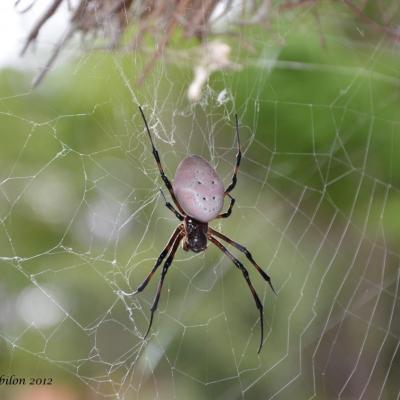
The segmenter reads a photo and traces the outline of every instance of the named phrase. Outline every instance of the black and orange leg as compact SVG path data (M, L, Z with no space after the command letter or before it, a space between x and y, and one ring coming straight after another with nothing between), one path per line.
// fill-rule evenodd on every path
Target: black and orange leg
M247 248L229 238L221 233L218 232L211 228L209 228L209 232L214 235L220 238L236 248L243 253L244 253L247 258L257 270L264 279L270 286L275 295L277 294L272 284L271 278L270 277L267 273L263 271L261 267L257 264L253 258L251 253L247 250Z
M152 148L152 152L155 159L162 179L170 194L173 201L180 212L182 214L184 214L184 212L180 206L174 194L171 182L165 174L160 160L159 154L154 144L150 131L148 124L143 111L141 107L139 105L139 109L145 125L148 135L149 136Z
M237 141L238 151L236 157L236 163L233 174L232 179L230 184L225 191L225 194L227 194L233 190L236 185L237 181L237 173L240 165L241 159L240 139L239 136L239 126L237 114L235 114Z
M154 314L157 309L160 297L161 292L166 274L172 262L177 249L181 241L185 234L181 232L181 234L176 238L170 253L164 264L159 283L155 297L151 308L151 312L149 324L147 331L143 339L147 337L150 331L153 321Z
M257 308L259 311L260 321L261 335L259 348L257 353L260 353L263 344L264 334L263 308L263 306L254 287L251 282L247 269L243 265L233 254L229 252L227 248L219 242L219 241L209 234L208 236L209 240L219 248L224 254L228 256L235 265L242 273L250 289L256 304Z
M141 283L134 293L135 294L140 292L144 290L162 262L169 252L171 248L174 244L176 240L179 235L182 235L183 225L179 225L173 233L169 240L167 244L159 256L155 264L150 272L143 282Z
M225 194L230 198L230 203L229 207L227 211L223 213L218 215L216 218L227 218L231 215L233 207L235 203L235 199L229 194Z
M165 206L171 211L172 211L179 220L182 221L184 220L184 218L173 206L170 202L168 202L162 190L160 188L160 191L162 195L165 202Z

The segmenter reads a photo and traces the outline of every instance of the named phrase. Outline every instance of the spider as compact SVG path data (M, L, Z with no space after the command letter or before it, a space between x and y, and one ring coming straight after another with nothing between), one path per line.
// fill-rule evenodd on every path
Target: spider
M147 337L152 326L154 314L157 309L165 277L172 262L181 240L183 250L198 253L206 250L209 241L219 248L234 264L242 273L252 294L259 312L260 324L260 343L257 353L261 351L264 337L263 306L256 291L251 282L247 269L217 238L228 243L244 254L276 294L269 275L256 263L251 254L245 247L208 226L208 223L217 218L227 218L231 215L235 200L230 193L235 187L237 182L237 174L240 164L241 156L238 118L235 114L237 143L238 151L236 157L236 162L231 182L226 189L216 172L206 160L196 155L192 155L182 160L178 167L172 184L165 174L146 119L142 108L138 106L150 140L153 155L157 164L161 177L171 196L176 208L164 196L165 205L181 222L175 230L159 256L155 264L150 272L134 293L138 293L144 290L162 262L166 258L161 274L156 294L152 305L148 329L143 339ZM230 203L226 212L221 213L225 195L229 197Z

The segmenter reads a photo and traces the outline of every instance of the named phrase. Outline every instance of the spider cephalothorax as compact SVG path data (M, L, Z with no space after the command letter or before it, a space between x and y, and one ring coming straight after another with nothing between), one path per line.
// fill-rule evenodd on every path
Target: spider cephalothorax
M183 243L183 249L186 251L192 250L194 252L199 252L204 251L207 247L207 243L208 223L201 222L191 217L187 216L184 219L184 227L185 237Z
M158 152L155 147L143 110L139 107L143 119L150 139L153 154L157 163L161 176L177 209L166 200L165 204L176 216L182 222L175 230L164 249L161 253L151 271L135 292L141 292L146 287L153 275L166 257L157 291L151 310L150 322L145 337L150 331L154 314L157 308L166 274L173 260L176 251L181 241L184 250L197 253L205 250L209 240L229 257L235 265L242 273L251 291L260 315L261 338L258 352L260 352L263 344L263 306L250 280L248 272L244 266L216 237L228 243L243 253L274 291L270 278L255 261L249 251L243 246L209 227L208 223L217 218L228 218L236 201L230 194L237 182L237 174L241 159L238 119L236 114L236 129L238 148L235 168L230 185L225 190L221 180L216 172L207 161L197 155L193 155L186 158L179 164L172 184L164 173ZM225 196L229 196L230 204L227 212L221 213Z

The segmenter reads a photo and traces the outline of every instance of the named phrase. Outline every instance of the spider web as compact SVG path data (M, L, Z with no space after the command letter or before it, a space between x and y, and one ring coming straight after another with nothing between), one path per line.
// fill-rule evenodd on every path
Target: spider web
M1 374L20 376L52 376L61 394L62 384L86 398L153 399L211 398L226 399L372 399L400 399L399 372L400 323L399 318L399 174L398 63L398 46L381 35L363 43L355 34L368 29L332 7L316 24L311 10L303 8L286 21L283 17L275 29L227 40L232 49L231 61L242 69L217 71L202 89L200 101L189 103L186 93L194 74L179 52L159 61L139 89L133 80L146 64L141 53L80 55L74 65L55 69L40 89L26 91L26 81L13 71L3 72L0 108L1 144L0 209L0 263L2 271L0 312ZM159 277L158 273L141 295L132 295L156 260L178 221L165 207L158 188L163 187L137 107L142 104L168 177L172 178L179 161L192 152L210 160L227 186L234 166L236 150L234 116L238 112L243 158L235 191L236 204L230 219L212 222L211 226L246 246L272 278L277 296L239 253L264 304L265 340L261 355L257 355L259 336L258 311L240 272L212 245L199 256L179 250L169 270L149 338L143 342ZM0 390L11 399L19 388L1 385ZM347 36L339 24L354 31Z

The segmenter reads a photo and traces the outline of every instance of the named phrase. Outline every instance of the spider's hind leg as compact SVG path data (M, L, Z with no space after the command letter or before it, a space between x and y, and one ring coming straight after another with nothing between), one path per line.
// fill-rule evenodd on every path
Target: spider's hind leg
M230 203L229 207L227 211L223 213L218 215L216 218L227 218L231 215L232 211L234 205L236 200L228 193L226 194L230 199Z
M143 120L151 143L152 149L152 153L154 157L156 162L162 179L170 194L173 201L180 212L183 213L183 209L180 206L177 200L173 191L172 185L170 181L166 175L162 166L158 151L157 150L154 144L146 118L143 111L141 107L139 105L139 110L141 114Z
M238 117L236 113L235 115L235 123L236 127L237 143L238 151L236 157L236 162L232 179L230 184L225 191L225 194L227 194L233 190L236 185L237 181L237 173L239 169L242 154L241 153L240 141L239 132L239 126Z
M171 211L172 211L179 220L182 221L184 220L184 218L174 207L170 202L168 202L164 194L164 193L160 187L160 191L162 195L165 202L165 206Z

